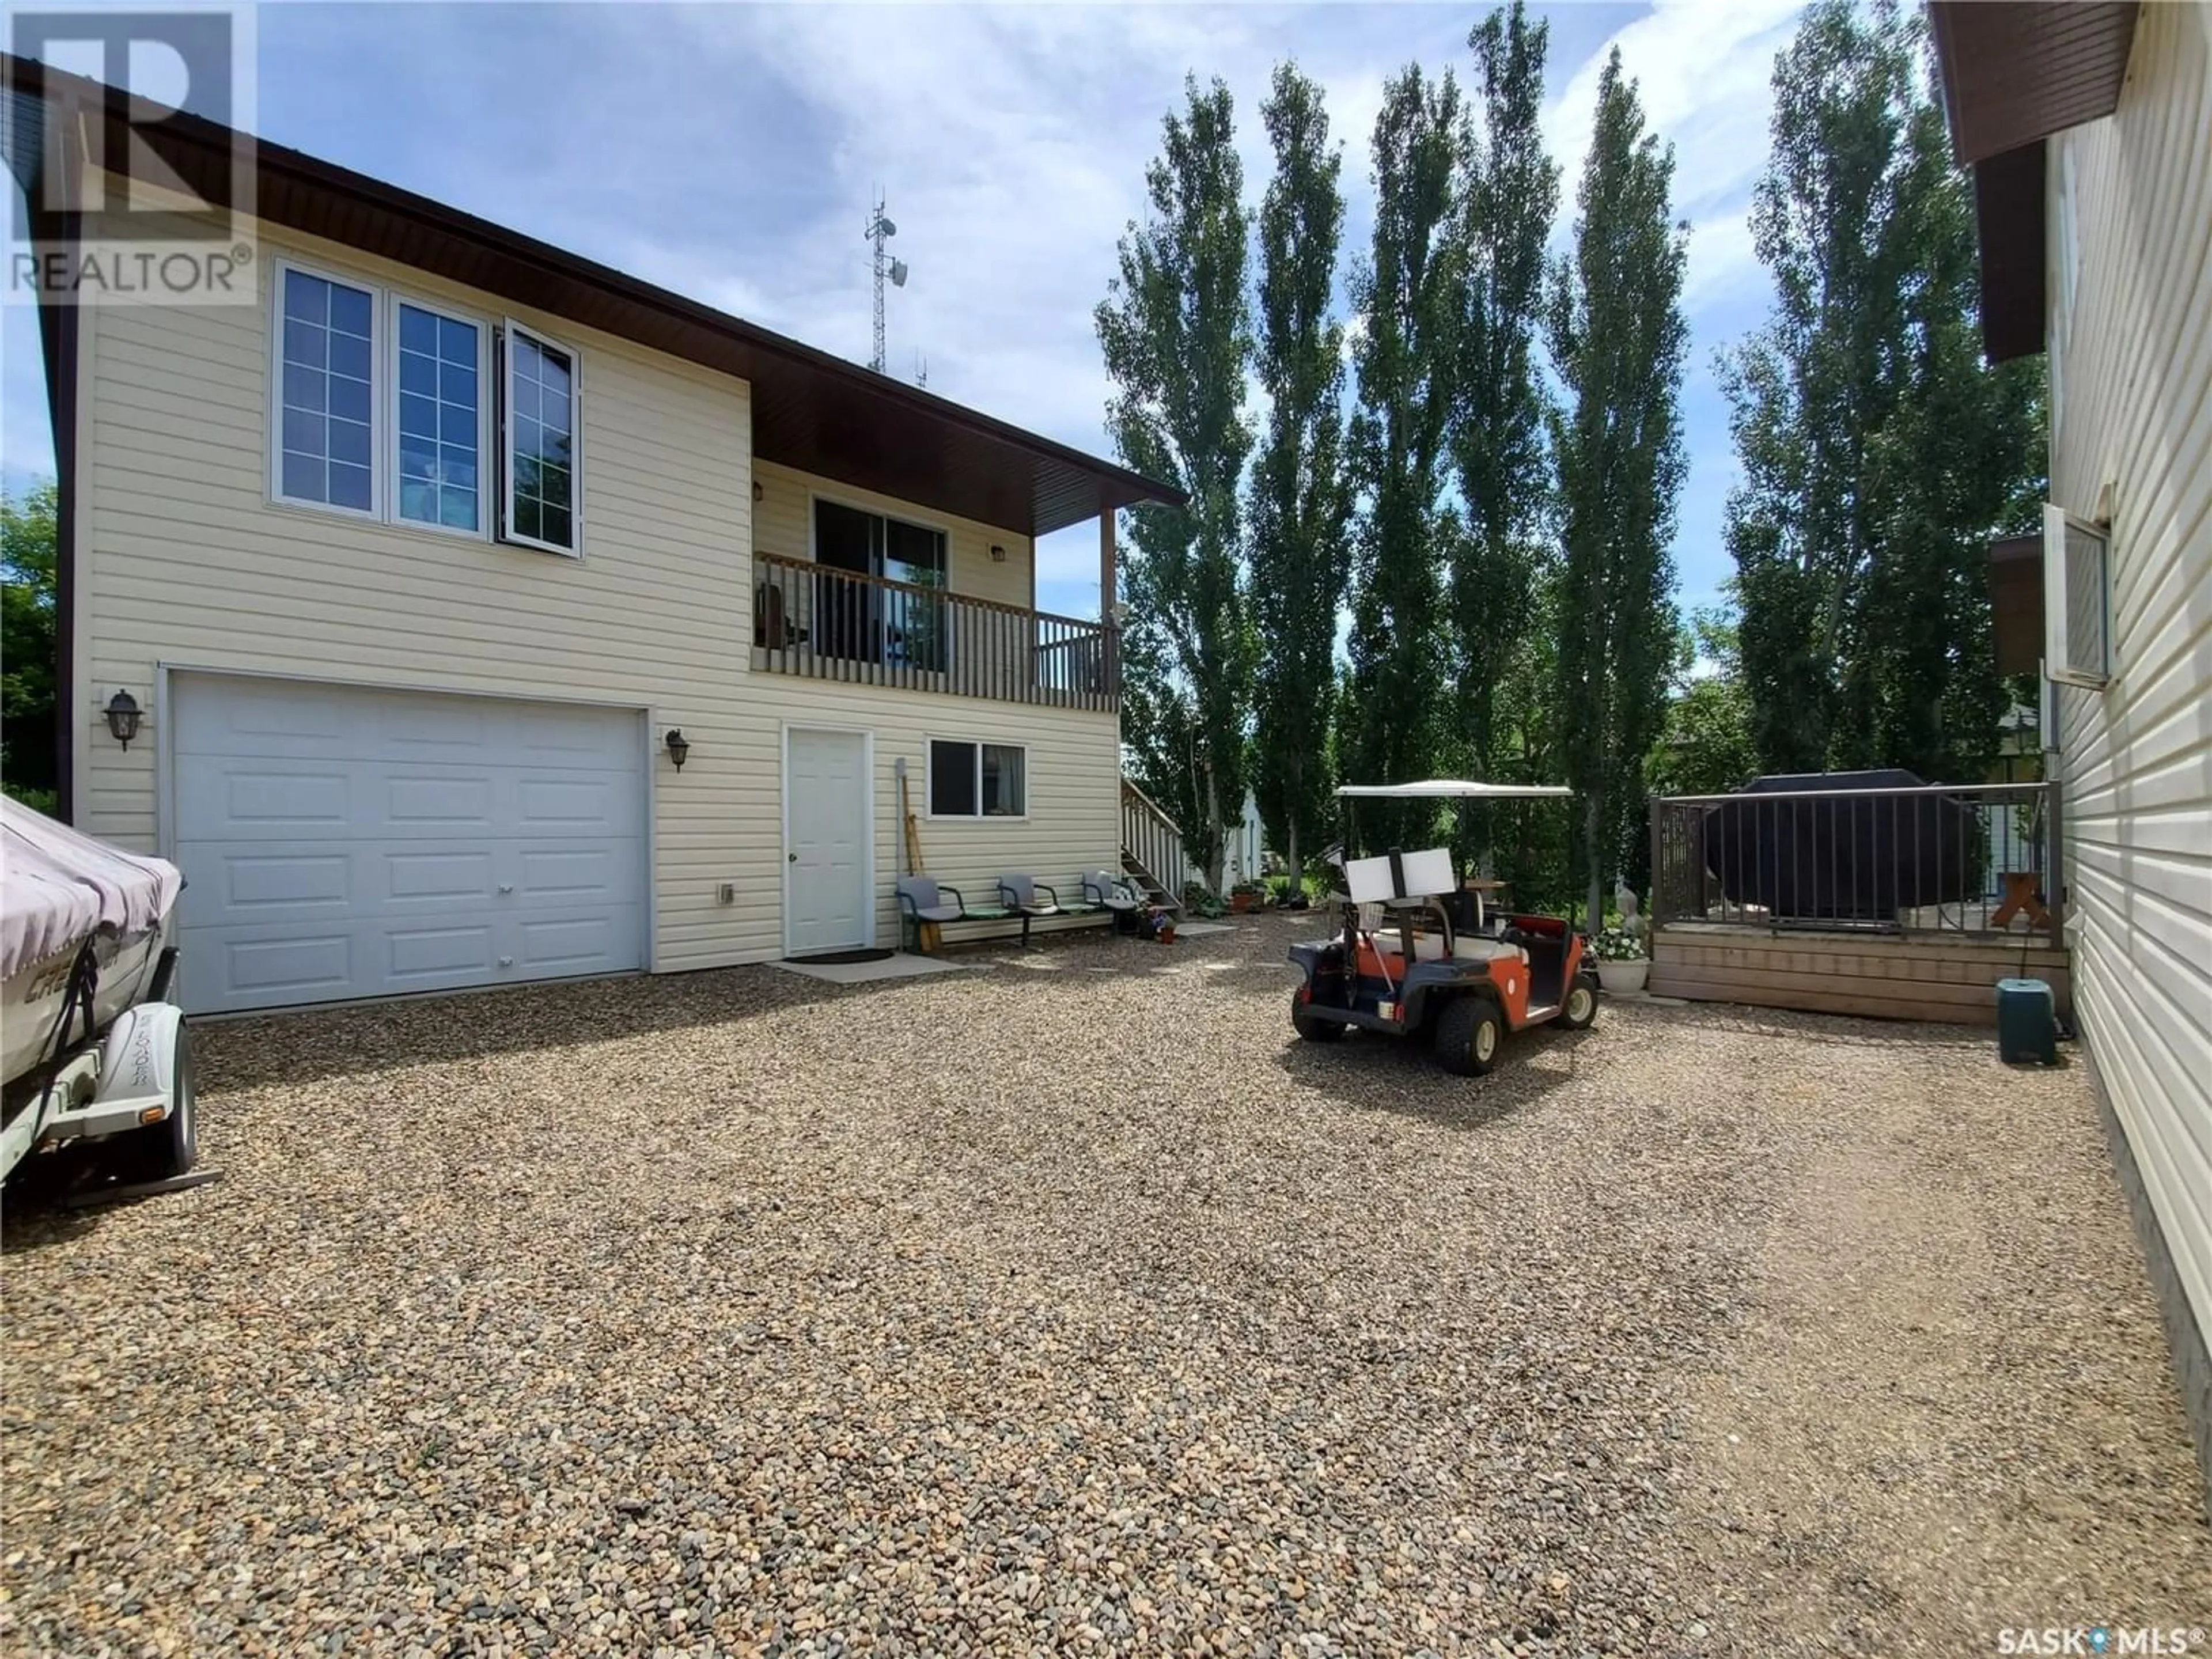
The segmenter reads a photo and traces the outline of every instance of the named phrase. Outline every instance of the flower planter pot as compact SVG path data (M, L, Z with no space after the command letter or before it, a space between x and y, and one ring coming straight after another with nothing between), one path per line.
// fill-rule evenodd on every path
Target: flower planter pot
M1250 911L1255 902L1254 896L1248 893L1232 893L1230 899L1231 913L1241 915Z
M1650 964L1647 959L1601 962L1598 965L1598 973L1601 988L1609 994L1638 994L1644 991Z

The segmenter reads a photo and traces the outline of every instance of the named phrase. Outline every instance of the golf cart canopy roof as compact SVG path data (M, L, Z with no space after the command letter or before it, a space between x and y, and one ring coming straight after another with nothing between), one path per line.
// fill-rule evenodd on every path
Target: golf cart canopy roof
M1397 785L1341 786L1335 793L1340 798L1422 799L1445 798L1475 799L1524 799L1570 797L1573 792L1565 786L1516 786L1444 779L1435 779Z

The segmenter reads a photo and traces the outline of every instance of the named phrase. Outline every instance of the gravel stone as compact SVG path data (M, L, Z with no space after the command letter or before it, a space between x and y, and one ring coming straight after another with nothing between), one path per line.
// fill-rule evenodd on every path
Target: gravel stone
M2212 1624L2212 1538L2153 1302L2081 1070L2006 1070L1983 1033L1608 1001L1592 1032L1523 1035L1486 1079L1452 1079L1414 1044L1293 1040L1283 945L1312 924L1268 916L1168 948L1093 937L969 954L975 971L842 989L763 968L526 990L200 1027L204 1158L226 1179L172 1198L88 1213L13 1208L0 1300L0 1650L81 1654L1929 1654L1991 1651L2007 1626Z

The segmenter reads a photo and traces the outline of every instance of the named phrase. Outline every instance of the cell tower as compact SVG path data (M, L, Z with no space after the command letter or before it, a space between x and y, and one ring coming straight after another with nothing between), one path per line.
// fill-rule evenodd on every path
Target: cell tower
M872 369L879 374L886 373L885 279L894 287L904 288L909 270L903 261L887 256L886 241L896 234L896 225L885 214L884 198L879 186L865 235L872 246L873 270L873 327Z

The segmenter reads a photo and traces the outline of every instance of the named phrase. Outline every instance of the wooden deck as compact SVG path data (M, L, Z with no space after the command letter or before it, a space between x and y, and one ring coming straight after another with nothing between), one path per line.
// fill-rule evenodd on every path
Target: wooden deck
M1777 933L1760 927L1692 922L1664 924L1654 931L1649 989L1655 995L1836 1014L1969 1024L1995 1024L1994 985L2001 978L2022 975L2051 982L2060 1012L2071 1010L2067 953L2043 935L1981 939L1795 928Z

